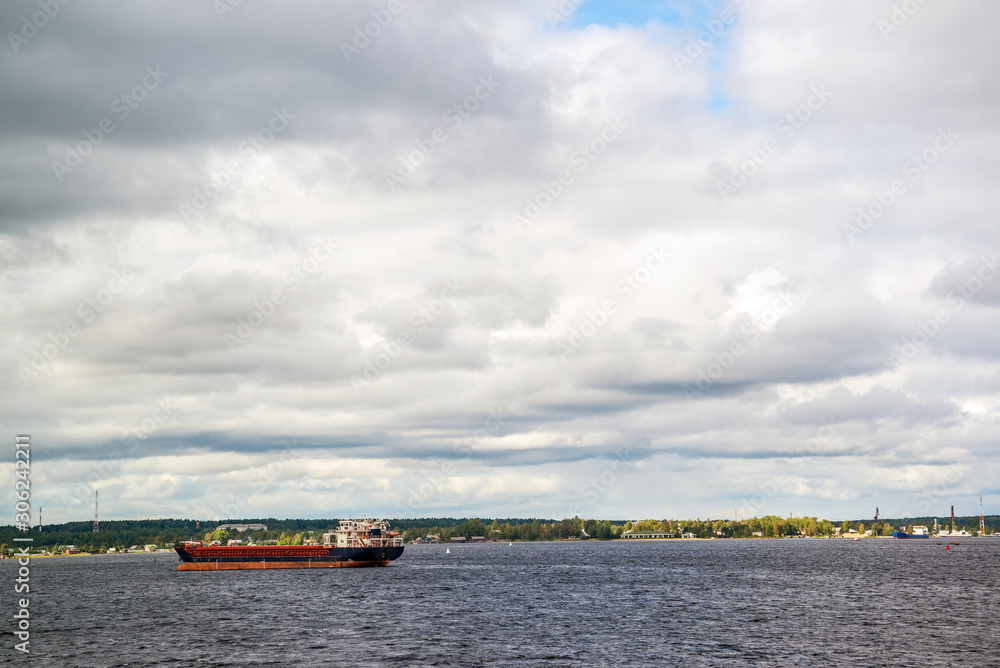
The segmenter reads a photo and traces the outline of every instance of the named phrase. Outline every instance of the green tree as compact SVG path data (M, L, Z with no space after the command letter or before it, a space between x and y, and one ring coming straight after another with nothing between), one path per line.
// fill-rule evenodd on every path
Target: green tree
M454 531L454 535L458 535L466 537L466 539L471 539L472 536L486 536L488 532L487 526L479 518L473 518L462 523L455 527Z

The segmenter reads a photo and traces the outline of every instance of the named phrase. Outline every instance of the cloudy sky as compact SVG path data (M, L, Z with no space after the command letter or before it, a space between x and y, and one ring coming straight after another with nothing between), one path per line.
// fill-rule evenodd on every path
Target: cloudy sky
M978 495L997 513L1000 427L1000 249L996 212L1000 75L995 64L995 3L839 2L429 1L313 2L67 3L53 1L0 4L0 331L4 374L0 420L7 435L32 434L32 505L50 522L89 519L98 487L103 517L574 516L610 518L719 517L763 513L857 517L978 512Z

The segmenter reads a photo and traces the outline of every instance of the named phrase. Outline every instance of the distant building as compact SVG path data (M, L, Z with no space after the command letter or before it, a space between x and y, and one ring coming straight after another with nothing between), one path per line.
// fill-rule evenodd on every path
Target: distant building
M258 523L252 523L248 524L227 524L219 525L215 530L232 529L238 531L266 531L267 529L266 525Z
M483 536L472 536L471 538L471 542L476 543L482 543L486 542L486 538Z
M463 536L455 536L457 537L452 537L450 538L450 542L455 543L465 543L467 539Z
M759 537L763 537L764 533L763 531L754 531L756 532L752 532L752 535Z
M676 534L656 531L641 531L629 530L621 534L621 538L626 539L656 539L675 538Z
M243 541L240 539L230 539L228 540L227 541L227 546L238 546L243 544Z
M691 539L696 538L694 534L690 532L685 532L687 533L683 533L681 537L687 539Z

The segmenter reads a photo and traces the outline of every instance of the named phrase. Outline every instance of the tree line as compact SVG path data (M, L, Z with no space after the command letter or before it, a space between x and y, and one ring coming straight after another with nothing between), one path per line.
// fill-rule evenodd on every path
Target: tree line
M628 531L661 533L676 536L690 534L698 538L739 538L835 535L838 527L845 533L853 529L862 534L869 529L876 535L889 535L900 527L912 532L913 525L933 525L933 517L889 519L879 521L847 520L838 522L812 517L785 517L767 515L740 520L712 519L649 519L638 521L584 519L577 517L561 520L530 518L425 518L388 520L407 542L437 539L444 542L456 537L509 541L539 541L577 539L610 540L620 538ZM184 540L220 541L224 544L232 538L259 544L301 544L308 540L322 541L322 534L338 527L339 519L292 519L258 518L216 522L179 519L101 521L98 532L93 532L90 522L72 522L47 526L24 533L11 526L0 526L0 554L12 554L15 537L32 537L32 551L47 550L51 552L71 544L83 552L105 552L112 547L121 550L134 546L155 545L164 549ZM222 524L246 524L263 523L268 530L241 532L216 528ZM977 534L979 521L978 516L956 518L956 527ZM987 534L996 533L1000 516L987 516L986 521ZM937 518L942 526L951 521Z

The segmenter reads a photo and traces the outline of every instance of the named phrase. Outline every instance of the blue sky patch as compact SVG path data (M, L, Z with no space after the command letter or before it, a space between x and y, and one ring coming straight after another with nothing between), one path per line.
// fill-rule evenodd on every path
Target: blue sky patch
M587 0L578 7L571 20L566 23L565 29L580 29L592 24L596 24L614 28L621 24L641 27L653 19L667 25L683 26L698 25L710 15L718 13L725 4L721 2L706 3L662 2L645 2L638 0Z

